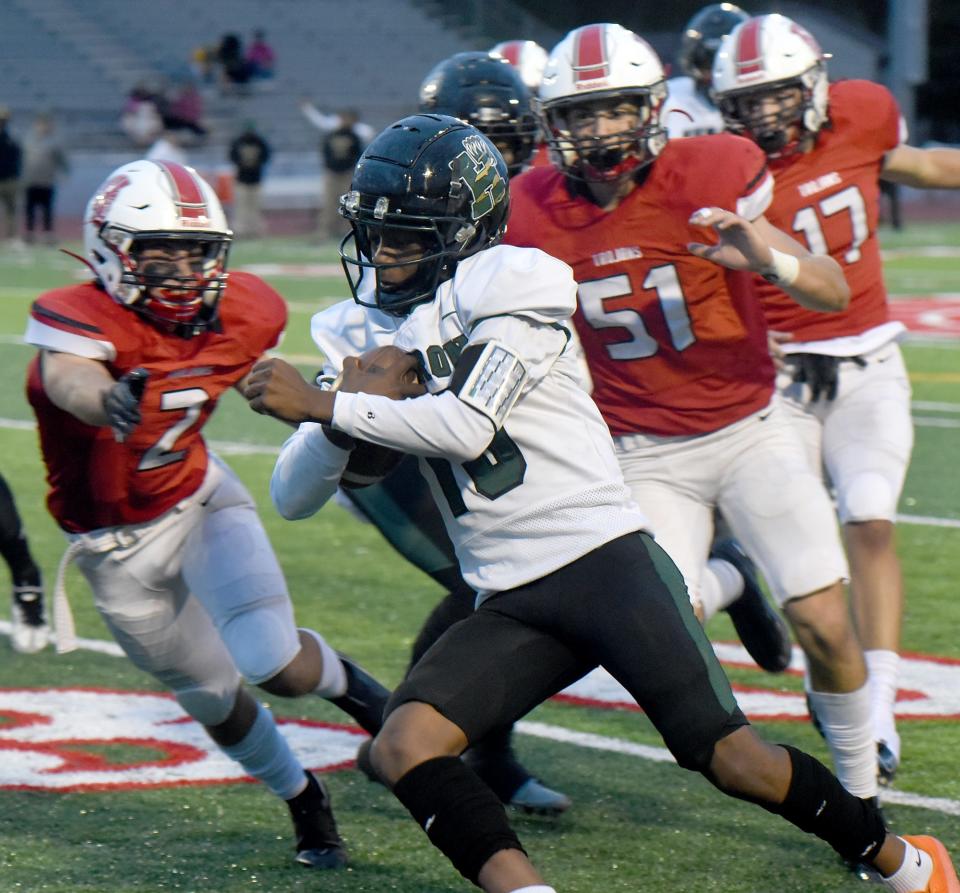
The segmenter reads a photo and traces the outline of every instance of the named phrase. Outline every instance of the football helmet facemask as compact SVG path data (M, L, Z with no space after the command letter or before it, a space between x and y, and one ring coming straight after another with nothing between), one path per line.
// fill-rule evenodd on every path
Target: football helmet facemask
M639 36L617 24L592 24L571 31L551 52L544 73L537 105L553 161L572 179L588 182L616 183L629 177L653 161L666 144L666 129L661 125L660 114L667 92L663 68L654 50Z
M117 168L96 191L85 209L83 228L85 259L111 298L181 337L191 337L213 325L227 279L227 259L231 235L222 207L212 188L191 168L176 163L141 160Z
M452 116L423 114L407 117L387 128L369 144L357 164L349 192L341 197L340 212L352 227L340 244L341 261L355 300L363 306L374 307L396 315L405 315L419 304L432 300L439 286L454 275L458 262L498 243L505 232L509 206L508 176L505 161L490 140L474 127Z
M748 19L725 38L714 62L713 85L715 100L728 129L751 138L771 157L780 157L797 152L807 135L816 134L827 120L829 89L825 58L815 38L804 28L785 16L770 14Z
M712 69L715 56L724 37L749 18L748 14L734 4L724 2L711 4L703 8L688 21L684 29L677 59L678 66L683 73L694 79L698 86L704 88L710 85Z
M424 113L449 115L466 121L488 137L504 155L510 176L520 173L534 152L538 125L532 109L530 94L516 69L504 57L484 52L463 52L441 62L427 75L420 88L419 110Z

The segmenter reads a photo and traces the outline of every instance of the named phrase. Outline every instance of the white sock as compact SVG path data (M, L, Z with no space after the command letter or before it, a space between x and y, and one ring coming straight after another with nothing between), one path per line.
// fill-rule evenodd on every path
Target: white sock
M833 760L835 774L843 786L852 794L861 798L875 797L878 792L876 750L870 718L870 688L867 683L858 690L848 693L807 692L812 706L821 725Z
M739 571L730 563L721 559L709 559L701 575L700 598L703 609L705 622L738 599L742 595L744 588L744 580Z
M900 755L900 737L895 728L895 706L897 693L900 657L895 651L877 649L864 651L867 666L871 700L873 732L875 740L885 742L899 761Z
M258 703L257 717L247 735L237 744L220 747L223 752L242 766L248 774L263 782L271 792L285 800L291 799L304 789L307 781L303 767L294 755L287 742L280 733L269 710Z
M516 889L510 892L513 893L557 893L552 887L545 885L534 885Z
M313 637L321 651L322 659L322 667L320 679L314 693L324 698L334 698L342 696L346 692L347 684L346 672L340 659L335 651L320 634L311 629L301 628L301 631Z
M933 870L933 862L929 854L917 848L908 841L903 841L905 848L904 860L899 869L891 876L884 878L885 882L894 893L914 893L925 890Z

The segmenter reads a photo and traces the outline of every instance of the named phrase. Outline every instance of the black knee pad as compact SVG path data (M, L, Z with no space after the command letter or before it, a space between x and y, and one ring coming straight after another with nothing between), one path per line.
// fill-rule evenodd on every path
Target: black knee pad
M781 745L790 755L792 766L791 783L783 803L776 805L762 804L768 811L781 816L804 831L815 835L829 844L847 861L872 861L879 851L885 839L887 831L880 811L871 801L858 798L845 790L837 779L817 760L789 745Z
M425 831L433 844L444 853L458 871L475 885L482 866L498 851L508 849L524 851L517 837L508 824L503 806L495 794L458 757L438 757L418 765L403 776L394 786L393 792Z

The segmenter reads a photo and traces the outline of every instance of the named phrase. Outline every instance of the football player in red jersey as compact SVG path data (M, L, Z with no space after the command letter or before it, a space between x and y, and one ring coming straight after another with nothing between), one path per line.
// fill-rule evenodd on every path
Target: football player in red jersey
M593 395L614 435L623 472L637 502L649 513L658 540L679 566L706 619L727 604L736 624L739 595L758 596L740 552L728 544L709 561L714 509L719 507L745 551L755 558L809 660L813 690L840 780L852 792L867 799L877 793L864 660L849 615L843 584L847 569L829 498L777 400L762 309L751 286L752 270L778 280L792 298L812 311L838 311L850 294L836 261L814 255L768 222L764 215L774 189L764 155L751 141L724 133L667 142L660 115L665 93L663 70L654 51L636 35L616 25L589 25L573 31L551 52L539 100L557 168L527 171L511 183L513 206L506 242L538 247L570 263L579 287L575 323L592 373Z
M814 36L781 14L750 18L726 39L714 62L714 87L729 129L752 139L766 154L777 184L767 216L773 224L805 241L811 251L836 258L849 282L852 302L841 314L809 313L772 284L757 282L770 328L784 334L785 365L778 375L778 386L789 417L796 423L814 468L824 467L834 489L850 565L852 605L868 668L880 781L890 783L900 761L900 740L894 722L903 600L902 574L895 547L894 520L913 442L909 382L897 342L905 327L890 320L877 235L880 196L878 179L919 187L960 188L960 150L908 147L897 103L887 88L865 80L850 80L828 85L825 59Z
M48 507L70 542L56 587L54 612L59 651L76 646L61 572L69 561L75 561L92 588L98 612L133 663L172 690L183 709L204 727L224 752L288 803L296 832L297 861L312 868L337 868L346 862L325 786L296 759L268 712L242 685L243 679L279 697L315 693L337 704L373 734L379 726L387 692L353 663L340 658L317 632L297 628L284 578L249 495L236 475L208 450L201 431L226 389L238 386L261 355L276 344L287 319L282 296L250 273L225 274L231 233L214 191L190 168L167 162L137 161L116 169L91 198L84 216L85 259L96 278L41 294L32 308L25 340L40 348L28 371L28 397L36 415L49 484Z

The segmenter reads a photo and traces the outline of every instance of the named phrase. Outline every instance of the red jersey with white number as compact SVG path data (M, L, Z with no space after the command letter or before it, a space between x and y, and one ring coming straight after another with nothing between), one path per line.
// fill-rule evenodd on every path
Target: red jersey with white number
M764 214L774 189L763 153L749 140L726 134L671 141L652 165L646 180L608 214L585 198L573 196L561 171L537 167L511 180L511 216L505 241L512 245L537 247L571 265L578 285L578 308L573 318L593 377L593 395L613 434L697 435L717 430L763 408L773 396L774 372L766 344L766 326L748 274L737 273L690 254L687 243L716 241L712 231L689 225L689 217L702 206L719 206L753 220Z
M885 154L901 142L900 115L896 100L886 88L868 81L854 80L831 84L829 95L829 123L822 128L812 151L770 162L776 181L774 198L766 217L776 226L791 235L817 254L829 254L841 264L851 290L851 303L842 313L819 313L802 308L774 286L758 278L757 282L770 328L793 333L796 341L815 341L859 334L888 321L888 309L877 234L880 195L879 176Z
M220 304L218 326L188 340L165 333L138 314L116 303L107 293L90 282L45 292L33 305L25 339L37 347L100 360L116 378L140 366L150 372L141 404L142 422L119 444L109 426L92 427L51 403L43 389L38 356L28 369L27 395L36 415L49 486L48 508L63 530L73 533L152 520L195 491L204 479L209 455L201 432L222 394L242 378L264 351L276 345L287 320L285 302L270 286L251 274L232 273Z

